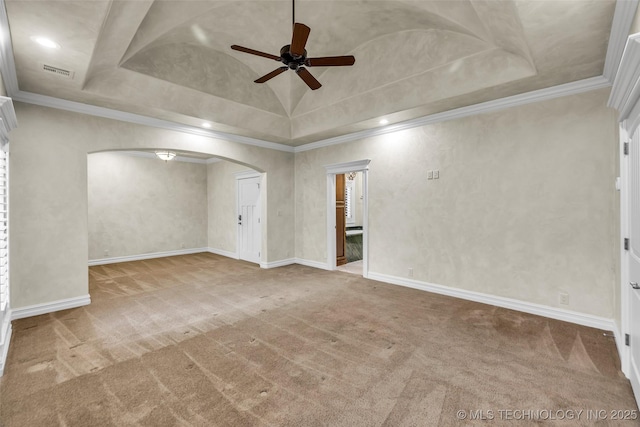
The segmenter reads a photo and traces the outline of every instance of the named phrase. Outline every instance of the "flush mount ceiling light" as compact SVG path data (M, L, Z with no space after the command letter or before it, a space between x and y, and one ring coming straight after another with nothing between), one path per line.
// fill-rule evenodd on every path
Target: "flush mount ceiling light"
M211 124L206 122L202 124L202 127L207 128L211 128Z
M379 122L380 125L385 125L389 123L390 122L386 119L381 119Z
M31 39L33 41L44 47L46 47L52 49L60 49L60 45L54 41L48 38L40 36L32 36Z
M160 151L156 151L155 153L157 157L166 162L176 157L176 153L167 150L164 150Z

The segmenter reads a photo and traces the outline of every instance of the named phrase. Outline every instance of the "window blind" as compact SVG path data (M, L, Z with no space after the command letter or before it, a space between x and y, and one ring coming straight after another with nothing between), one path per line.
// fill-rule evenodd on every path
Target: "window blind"
M9 299L9 285L8 244L8 157L6 152L0 149L0 312L4 312L7 308Z

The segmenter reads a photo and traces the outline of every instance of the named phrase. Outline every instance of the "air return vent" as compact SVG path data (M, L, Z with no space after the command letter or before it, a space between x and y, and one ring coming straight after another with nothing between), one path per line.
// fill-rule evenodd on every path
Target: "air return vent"
M67 70L46 64L42 64L42 70L50 74L55 74L61 77L63 77L69 79L73 79L74 75L74 71Z

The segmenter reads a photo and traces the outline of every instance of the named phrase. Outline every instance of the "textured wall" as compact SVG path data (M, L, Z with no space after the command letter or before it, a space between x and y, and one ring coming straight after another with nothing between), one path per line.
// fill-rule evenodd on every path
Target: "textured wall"
M11 237L12 307L17 309L31 304L44 303L87 294L88 229L87 224L88 199L87 192L87 153L110 150L171 148L178 150L206 153L223 158L232 159L266 173L262 184L267 186L265 201L267 229L263 236L263 259L269 262L292 257L294 248L293 209L293 154L206 137L171 131L16 102L15 107L20 127L11 132L11 172L12 233Z
M207 165L208 209L208 246L212 248L235 253L237 249L237 224L236 217L237 213L236 198L236 184L235 173L250 170L244 166L226 161L222 161Z
M639 32L640 32L640 8L638 8L631 26L629 34L635 34Z
M11 226L10 237L11 305L13 309L29 305L88 295L87 261L88 257L87 242L87 154L84 141L73 138L55 138L56 134L68 134L65 124L53 121L42 127L35 126L20 115L21 103L15 103L20 126L11 132L10 155L10 222Z
M326 263L326 175L323 165L370 158L369 203L370 272L408 278L408 269L413 267L413 279L551 306L559 307L559 291L571 294L568 309L613 318L615 278L619 263L616 227L618 220L617 196L613 184L616 174L617 123L614 112L606 107L609 90L600 90L385 135L296 154L296 256L305 259ZM440 169L440 180L427 180L428 169Z
M207 247L207 190L206 165L186 162L164 162L158 159L131 156L107 152L90 154L88 158L88 213L89 235L89 259L96 259L195 248Z

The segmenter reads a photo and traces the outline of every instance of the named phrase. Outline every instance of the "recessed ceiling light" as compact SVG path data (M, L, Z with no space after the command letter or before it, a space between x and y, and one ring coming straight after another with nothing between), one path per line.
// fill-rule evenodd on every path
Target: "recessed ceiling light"
M48 38L40 36L34 36L30 39L42 46L49 48L55 49L59 49L60 45L54 41Z
M206 122L202 124L202 127L207 128L211 128L211 124Z
M379 122L379 124L384 125L388 124L390 122L386 119L381 119Z

